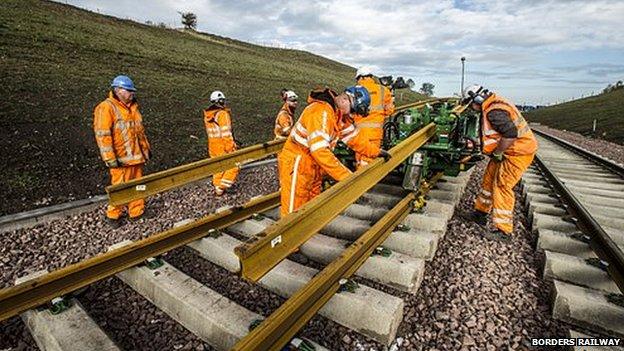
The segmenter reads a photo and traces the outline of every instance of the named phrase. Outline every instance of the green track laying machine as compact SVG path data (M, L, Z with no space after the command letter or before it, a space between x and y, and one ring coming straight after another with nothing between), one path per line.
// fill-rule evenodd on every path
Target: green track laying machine
M418 190L421 179L427 179L440 172L450 176L456 176L462 171L467 170L483 158L481 152L479 132L479 115L460 105L456 99L432 99L427 101L409 105L402 108L385 122L384 127L383 148L388 150L432 122L436 125L435 135L393 172L398 175L403 177L403 188L414 191ZM354 153L343 145L339 145L334 152L344 164L353 169L355 165Z

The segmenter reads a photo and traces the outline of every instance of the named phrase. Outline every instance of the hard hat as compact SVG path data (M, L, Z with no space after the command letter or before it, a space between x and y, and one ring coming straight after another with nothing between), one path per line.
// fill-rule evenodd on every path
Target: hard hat
M216 90L218 91L213 91L210 96L210 102L213 103L221 103L225 101L225 94L224 96L223 92Z
M128 76L122 75L117 75L113 80L111 84L111 88L118 87L122 88L129 91L135 92L137 90L136 89L132 81Z
M282 95L284 100L287 101L297 101L298 97L296 93L295 92L291 90L286 90L288 91L284 91Z
M489 95L489 91L480 85L475 84L468 87L464 90L462 103L465 104L470 102L475 103L481 105Z
M351 112L363 116L367 116L369 112L371 100L370 95L367 89L362 86L358 85L346 88L344 92L349 95L353 98L353 102L351 106Z
M372 69L368 66L362 66L360 67L359 67L356 73L355 78L358 79L359 77L372 75Z

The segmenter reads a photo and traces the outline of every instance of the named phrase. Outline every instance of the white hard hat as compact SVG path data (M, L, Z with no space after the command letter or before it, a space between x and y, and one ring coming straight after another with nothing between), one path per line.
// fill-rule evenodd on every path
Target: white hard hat
M365 76L372 75L372 69L368 66L362 66L358 68L358 69L355 76L356 79L362 76Z
M293 91L292 90L288 90L284 92L283 95L284 100L289 101L295 101L298 99L298 95Z
M210 102L214 103L219 101L220 100L225 100L225 96L223 93L223 92L216 90L218 91L213 91L210 96Z
M477 84L466 87L463 93L464 100L473 102L478 104L482 104L489 95L489 91L482 86Z

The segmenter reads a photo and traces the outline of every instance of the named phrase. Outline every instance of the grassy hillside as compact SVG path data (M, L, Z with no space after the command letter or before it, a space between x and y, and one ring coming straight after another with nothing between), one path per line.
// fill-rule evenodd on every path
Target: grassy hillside
M539 122L558 129L564 129L577 132L588 135L592 133L592 123L595 118L597 121L596 136L620 144L624 144L624 89L619 89L611 92L569 102L536 110L526 114L529 119L534 122Z
M0 148L2 164L0 176L1 200L0 215L51 203L103 193L109 177L99 158L91 128L93 107L106 96L110 80L117 74L126 74L132 77L139 90L138 96L148 136L153 146L154 159L146 169L151 172L206 157L206 138L201 115L201 109L207 106L210 92L216 89L222 90L230 100L233 113L235 135L244 145L270 139L275 114L280 106L278 94L281 87L292 87L303 97L313 86L326 85L339 89L353 83L354 68L307 52L262 47L217 36L158 28L98 14L51 2L3 0L0 13L0 87L3 98L0 102ZM417 96L405 94L407 100Z

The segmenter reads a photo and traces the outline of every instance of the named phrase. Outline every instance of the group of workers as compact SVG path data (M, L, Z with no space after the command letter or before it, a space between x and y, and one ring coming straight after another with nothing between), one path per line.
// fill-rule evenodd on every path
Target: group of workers
M296 121L295 114L298 104L298 94L285 88L281 92L282 105L275 120L274 133L276 139L286 139L283 148L278 155L278 168L281 196L281 217L285 216L295 211L321 193L323 180L327 176L337 181L345 179L353 172L341 163L332 151L340 140L355 152L357 168L364 167L375 158L382 157L387 160L392 156L381 147L384 121L395 112L393 92L375 80L371 69L363 67L356 71L356 84L339 93L329 88L312 90L307 98L307 106ZM465 98L462 102L482 114L481 126L483 153L491 156L484 175L481 191L476 199L474 212L463 216L483 226L487 226L488 215L492 213L492 221L496 229L488 234L495 238L508 241L513 230L514 187L531 163L537 149L537 143L526 121L512 103L480 86L471 86L464 92ZM94 109L94 131L101 158L109 169L112 185L142 177L142 167L151 157L150 145L147 139L135 95L136 89L130 77L120 75L113 79L108 97ZM234 152L238 146L233 137L231 115L225 95L219 90L210 94L210 106L202 111L208 140L208 153L211 158ZM240 169L236 167L213 175L214 190L217 197L225 193L235 182ZM113 228L119 227L125 206L108 205L105 218ZM144 200L140 199L127 204L128 218L134 220L143 217L145 212Z

